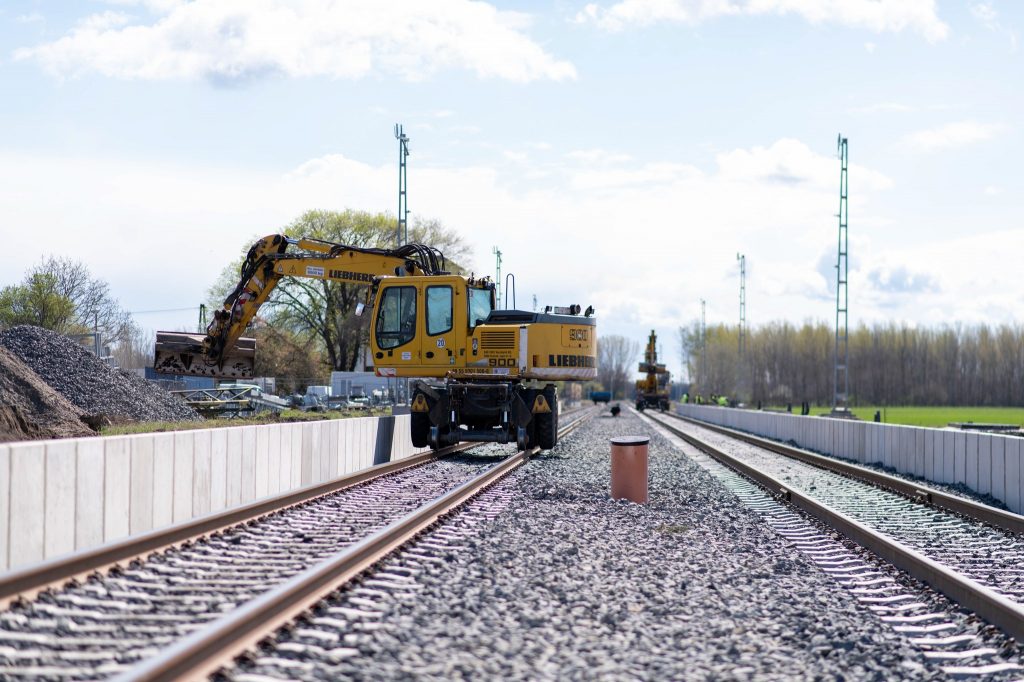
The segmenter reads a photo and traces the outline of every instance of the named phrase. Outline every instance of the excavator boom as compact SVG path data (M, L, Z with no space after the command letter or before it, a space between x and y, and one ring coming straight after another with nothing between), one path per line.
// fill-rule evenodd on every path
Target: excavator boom
M252 246L241 266L239 282L225 300L221 309L216 311L204 335L178 332L157 332L154 369L159 373L237 378L252 378L255 358L255 340L241 336L282 277L310 278L370 285L376 277L384 275L430 275L442 273L445 265L443 255L435 249L421 244L408 244L395 249L361 248L308 238L293 238L282 235L269 235Z

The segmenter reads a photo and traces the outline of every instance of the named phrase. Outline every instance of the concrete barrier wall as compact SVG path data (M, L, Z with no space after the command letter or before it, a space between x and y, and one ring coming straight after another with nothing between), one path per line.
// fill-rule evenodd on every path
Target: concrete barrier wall
M139 435L29 442L0 445L0 571L13 568L235 506L416 453L409 439L409 415L252 426L246 426Z
M704 406L685 404L676 409L683 415L780 441L794 443L801 448L861 463L881 465L934 482L963 485L979 494L988 494L1005 503L1010 510L1021 514L1024 509L1024 479L1021 461L1024 451L1020 437L942 429L915 427Z

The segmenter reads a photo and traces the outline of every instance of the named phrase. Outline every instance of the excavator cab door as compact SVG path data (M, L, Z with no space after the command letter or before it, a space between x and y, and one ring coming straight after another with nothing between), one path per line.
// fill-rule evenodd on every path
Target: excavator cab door
M465 326L465 320L463 315L458 314L464 306L465 293L460 288L461 281L456 278L436 278L429 283L425 283L422 289L423 311L423 330L421 348L421 363L429 367L454 367L458 361L458 329Z
M421 288L415 284L403 282L383 285L377 300L373 326L374 345L378 348L376 364L394 367L416 365L420 363L419 343L417 342L419 321L419 296Z

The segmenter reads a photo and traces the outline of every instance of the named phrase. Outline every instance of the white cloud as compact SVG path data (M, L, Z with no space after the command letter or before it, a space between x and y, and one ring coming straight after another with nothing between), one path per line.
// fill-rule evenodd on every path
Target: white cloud
M40 14L35 12L33 13L25 14L15 17L15 22L22 24L26 24L41 23L45 21L45 18Z
M992 2L975 2L970 4L970 10L975 19L992 32L1005 34L1010 42L1011 50L1015 50L1018 42L1016 32L1011 29L1004 27L999 20L998 13Z
M191 2L144 2L154 17L147 23L115 10L89 16L64 37L52 42L15 51L15 59L36 61L57 76L71 76L90 71L121 79L180 80L207 79L216 83L235 84L272 75L358 79L374 73L393 74L410 81L421 80L442 69L467 69L481 78L497 78L520 82L573 79L577 73L571 63L553 57L524 33L530 19L523 13L500 11L488 3L465 0L439 0L434 2L357 0L198 0Z
M876 44L872 42L865 42L864 45L865 50L870 54L874 53L876 48Z
M935 128L915 132L908 135L904 138L905 143L919 150L929 152L957 148L988 140L1006 129L1004 125L982 123L975 121L964 121L946 124Z
M596 4L588 4L575 17L576 21L583 23L591 22L608 31L617 31L633 26L646 26L664 22L672 22L694 25L706 20L724 16L790 15L794 14L811 23L832 23L870 30L876 33L915 30L933 43L947 37L950 28L937 16L934 0L623 0L606 8Z
M1001 187L993 186L986 186L982 192L987 196L997 196L1002 194L1003 190Z
M733 180L752 181L795 186L805 184L815 187L837 189L838 160L817 153L798 140L784 138L767 147L754 147L750 149L739 149L716 156L722 178ZM858 176L858 184L870 190L883 190L892 187L892 181L881 173L855 165L850 168Z

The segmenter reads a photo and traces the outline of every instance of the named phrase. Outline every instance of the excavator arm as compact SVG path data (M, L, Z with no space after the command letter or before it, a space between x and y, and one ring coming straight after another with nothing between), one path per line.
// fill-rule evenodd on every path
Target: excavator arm
M244 378L252 376L255 353L255 341L241 337L260 308L268 299L282 277L308 278L370 285L376 277L388 275L424 275L443 274L445 265L443 254L435 249L419 244L407 244L394 249L362 248L308 238L293 238L282 235L269 235L251 247L240 269L240 279L219 310L215 311L204 336L172 332L157 332L155 367L157 372L173 374L193 374L220 377Z

